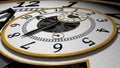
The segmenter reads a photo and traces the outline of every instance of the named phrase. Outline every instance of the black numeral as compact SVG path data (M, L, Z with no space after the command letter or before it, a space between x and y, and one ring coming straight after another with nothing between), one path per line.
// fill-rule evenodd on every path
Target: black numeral
M9 38L17 37L21 35L19 34L21 33L17 32L13 34L9 34L8 37Z
M30 1L32 2L28 2L31 4L24 7L32 7L39 6L40 1Z
M35 41L34 41L32 42L31 42L27 44L20 46L20 48L27 49L31 47L27 46L35 43Z
M62 44L58 43L54 44L53 48L58 50L54 51L54 53L59 52L62 48L63 47Z
M101 29L97 29L96 31L103 32L109 33L109 31L103 28L99 28Z
M14 8L21 7L25 7L22 5L26 2L18 2L18 4L17 2L18 6L14 6Z
M77 3L78 2L69 2L70 4L66 7L71 7Z
M34 7L39 6L40 1L30 1L29 4L25 5L23 5L27 2L20 2L16 3L19 5L15 6L14 7L14 8L23 7Z
M91 16L89 15L94 15L95 13L96 12L91 12L86 14L88 15Z
M0 19L6 19L4 21L0 21L0 31L6 23L12 18L15 13L16 12L12 9L10 8L6 10L0 12Z
M90 46L94 45L95 43L95 42L86 37L82 39L82 42L88 44Z
M98 22L107 22L109 20L105 19L97 19Z

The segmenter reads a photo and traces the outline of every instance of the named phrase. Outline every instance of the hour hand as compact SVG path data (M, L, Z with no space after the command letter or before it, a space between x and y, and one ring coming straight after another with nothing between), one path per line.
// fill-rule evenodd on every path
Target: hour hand
M42 31L50 28L55 26L56 25L58 24L55 22L53 23L52 23L43 27L41 27L37 29L31 30L33 31L28 32L21 36L24 37L30 36Z

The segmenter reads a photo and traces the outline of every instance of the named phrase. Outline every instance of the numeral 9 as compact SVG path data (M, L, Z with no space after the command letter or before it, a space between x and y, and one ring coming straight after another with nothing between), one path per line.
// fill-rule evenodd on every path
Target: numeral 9
M58 52L62 49L62 46L63 48L62 44L58 43L56 43L53 47L55 49L57 50L53 52L55 53Z

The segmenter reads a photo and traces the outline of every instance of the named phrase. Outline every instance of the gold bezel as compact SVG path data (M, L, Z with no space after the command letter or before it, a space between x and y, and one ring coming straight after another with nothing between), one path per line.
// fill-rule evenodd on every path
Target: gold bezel
M31 62L17 58L16 58L13 56L11 56L7 54L3 51L1 51L1 54L7 57L8 58L12 59L13 60L21 63L33 65L40 66L58 66L69 65L74 64L81 63L85 62L87 64L87 68L90 68L90 63L89 59L83 59L76 61L65 63L59 63L55 64L43 63L39 63L39 61L37 62L34 61L33 63L31 60Z

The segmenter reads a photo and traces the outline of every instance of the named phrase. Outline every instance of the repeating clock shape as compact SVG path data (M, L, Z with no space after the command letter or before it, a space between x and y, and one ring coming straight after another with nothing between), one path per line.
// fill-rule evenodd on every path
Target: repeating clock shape
M119 27L118 20L117 20L111 17L114 17L118 19L119 19L119 16L115 16L115 14L111 14L109 13L113 11L113 9L106 7L102 5L102 7L107 8L104 10L102 9L100 4L96 3L92 3L84 1L59 1L60 2L58 5L58 1L20 1L21 2L16 2L1 4L1 6L5 6L7 9L2 11L0 14L2 14L0 22L2 22L4 26L1 31L1 41L0 50L1 54L15 61L28 64L50 66L67 65L86 62L87 64L87 68L94 68L97 66L89 66L93 64L94 64L95 60L96 59L100 59L100 60L106 57L107 53L111 53L108 51L114 51L107 46L111 46L115 44L111 42L118 42L117 40L113 40L119 38L116 36L119 32ZM99 50L103 49L103 52L99 51ZM119 13L119 10L114 12ZM54 2L54 3L55 4L51 5L50 4ZM112 58L109 57L107 61ZM11 6L10 7L7 5L11 4ZM108 13L103 13L107 11L108 11ZM106 67L107 63L106 65L102 66ZM96 62L96 65L101 66L97 64ZM120 4L115 3L118 5Z

